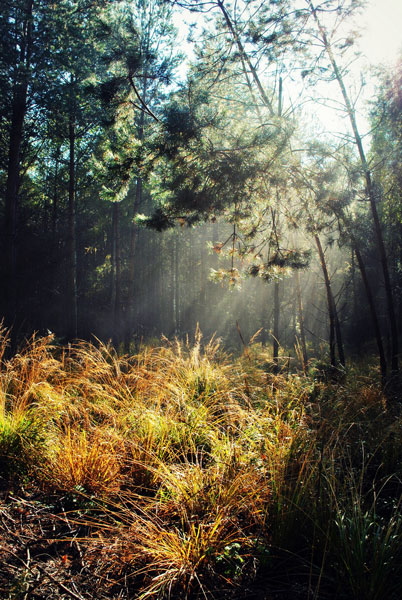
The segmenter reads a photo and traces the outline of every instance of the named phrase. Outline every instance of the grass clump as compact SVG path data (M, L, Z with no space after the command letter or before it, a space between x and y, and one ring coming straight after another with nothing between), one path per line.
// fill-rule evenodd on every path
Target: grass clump
M60 432L56 438L55 445L44 472L50 485L64 491L70 492L76 489L82 489L89 493L111 494L119 489L120 462L118 455L117 443L109 433L100 429L89 431L68 426L65 431Z
M331 547L333 554L334 565L338 577L349 592L350 596L360 600L379 600L385 598L397 598L400 593L400 587L402 571L402 517L399 504L392 507L390 514L383 516L377 512L375 504L367 508L361 506L357 501L344 508L338 507L334 522L334 529L331 539Z
M8 412L3 408L0 412L0 475L6 478L25 475L32 471L38 464L38 459L40 459L45 439L42 426L32 411L17 410Z

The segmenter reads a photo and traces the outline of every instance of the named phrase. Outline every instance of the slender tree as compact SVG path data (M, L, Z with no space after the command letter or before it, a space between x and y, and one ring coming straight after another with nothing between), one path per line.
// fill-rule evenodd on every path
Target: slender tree
M18 196L21 175L20 168L21 150L24 132L24 125L28 104L28 88L30 80L33 45L33 0L17 2L5 12L1 21L2 31L11 46L5 48L11 60L15 61L12 67L10 82L10 98L11 102L10 115L7 174L5 190L5 208L4 231L6 267L5 285L6 297L5 306L6 318L9 325L13 323L17 298L16 293L16 239ZM12 29L8 35L7 29Z
M300 331L300 339L302 354L302 362L303 370L305 373L307 369L308 359L306 339L304 317L303 304L301 291L299 270L296 270L295 275L295 285L297 308L298 319Z
M367 195L370 205L379 256L382 268L390 328L391 340L391 367L394 372L398 372L398 336L392 286L383 234L377 207L377 194L373 182L372 173L366 155L357 123L355 110L346 87L343 74L336 57L331 39L320 17L320 9L315 6L311 0L306 0L310 12L316 25L316 33L328 57L333 75L339 86L348 118L352 129L354 141L357 148L365 180ZM326 5L325 10L329 9Z

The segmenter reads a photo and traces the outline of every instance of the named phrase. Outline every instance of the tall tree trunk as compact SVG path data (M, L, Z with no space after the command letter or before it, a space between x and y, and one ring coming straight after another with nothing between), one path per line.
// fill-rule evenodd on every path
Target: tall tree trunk
M356 275L355 256L355 252L353 247L352 246L351 257L351 275L352 279L353 299L353 311L354 319L358 311L357 305L357 292Z
M345 214L342 210L339 216L345 227L351 240L352 248L352 260L355 255L362 279L374 329L378 352L380 365L381 378L382 386L384 387L386 383L387 373L387 364L378 315L375 303L363 258L359 247L359 243L352 231ZM356 301L355 282L354 285L354 294L355 310L356 308Z
M279 330L280 308L280 285L279 281L275 281L274 286L274 294L273 331L273 353L274 373L278 373L279 339Z
M181 238L178 233L176 236L175 234L174 249L174 280L175 288L174 292L175 302L175 334L180 336L181 330L181 314L180 281L179 258L180 242Z
M180 316L179 293L179 281L178 258L178 239L177 234L173 234L173 245L171 259L171 288L172 294L171 298L172 302L172 313L173 327L174 335L179 335L180 331Z
M286 345L290 347L295 345L297 341L297 324L298 320L297 301L296 294L294 288L293 288L291 296L292 297L291 304L292 309L291 310L291 321L292 325L289 331L289 339Z
M5 195L4 237L5 241L5 265L6 271L5 284L5 308L8 325L12 324L15 317L16 293L16 231L17 225L18 191L20 180L20 157L25 117L27 109L27 97L32 48L32 22L33 0L26 1L19 48L19 63L14 84L12 104L12 111L9 139L8 162Z
M113 324L113 331L112 338L114 347L118 349L121 339L121 265L120 242L119 219L120 206L118 202L113 202L112 207L112 228L113 248L112 257L113 263L112 267L113 275L112 306L113 316L112 320Z
M52 238L53 244L55 247L56 241L57 226L58 212L58 179L60 156L60 146L58 146L56 152L55 159L54 157L55 163L54 180L53 184L52 205Z
M75 214L76 210L75 203L75 121L74 108L71 106L69 118L69 169L68 226L67 249L67 326L67 335L68 339L73 339L77 338L78 332L77 280L76 234L76 229ZM73 77L71 77L71 82L73 85Z
M129 352L132 339L135 328L135 316L136 312L135 301L135 286L136 264L136 246L138 234L138 230L134 220L138 209L142 201L142 182L141 178L136 178L134 201L132 207L132 217L130 233L130 241L128 261L128 272L127 289L126 310L127 318L125 326L125 338L124 343L125 351Z
M346 363L345 358L343 346L343 342L341 329L338 312L333 294L331 289L332 300L334 308L335 325L336 339L337 346L340 365L341 364L344 368Z
M385 385L387 373L387 365L379 322L378 316L366 270L362 256L355 240L353 238L354 251L358 264L363 282L368 303L374 328L379 357L382 385Z
M205 240L206 238L204 234L200 232L198 243L196 249L196 255L194 258L195 265L199 260L200 268L200 277L198 281L195 277L195 298L198 298L198 320L201 324L201 330L207 322L206 315L206 309L208 305L207 280L208 282L208 267L205 255Z
M326 291L329 321L329 337L330 359L331 366L336 367L335 344L335 324L334 305L330 282L328 271L322 246L318 235L314 235L314 239L317 247L321 266L323 273Z
M302 352L303 367L303 371L306 372L308 360L306 341L304 321L304 316L302 298L301 292L299 271L297 269L295 273L295 278L296 296L298 317L300 332L300 340Z
M280 286L279 281L275 281L274 286L274 313L273 336L273 352L274 372L277 373L278 371L279 339L279 330L280 308ZM279 192L277 188L276 193L276 199L277 207L275 211L272 211L272 225L276 240L277 251L279 252L279 241L278 237L279 217L278 218L279 210ZM282 111L282 79L280 76L279 83L278 115L280 118Z
M264 286L263 293L263 299L261 303L260 321L261 325L261 342L262 346L266 346L269 340L268 335L269 337L269 329L267 321L268 321L267 310L267 304L265 301L265 297L268 292L268 287L266 290Z
M136 178L134 201L132 207L132 217L130 233L130 241L128 263L128 272L127 291L126 308L127 320L125 326L125 337L124 342L125 352L129 352L134 329L135 317L135 284L136 262L136 244L138 232L136 223L134 219L142 201L142 193L143 189L141 177ZM145 112L143 110L140 114L137 129L137 139L141 142L144 137ZM146 99L147 79L145 76L142 92L142 96L145 103Z
M319 30L324 47L331 63L334 74L340 88L359 154L366 182L366 189L370 204L379 254L382 267L390 328L391 340L391 367L393 372L398 372L398 334L391 282L385 246L380 222L377 209L376 198L370 169L365 154L361 137L356 122L355 110L350 100L340 71L325 31L318 17L317 12L311 1L312 0L308 0L311 12Z

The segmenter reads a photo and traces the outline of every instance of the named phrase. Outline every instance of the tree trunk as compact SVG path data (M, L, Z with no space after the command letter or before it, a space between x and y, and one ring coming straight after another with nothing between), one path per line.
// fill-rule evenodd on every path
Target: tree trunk
M142 181L140 177L137 177L136 181L134 201L132 207L132 217L130 235L130 241L128 263L128 272L127 291L126 308L127 320L125 326L125 338L124 342L125 352L129 352L134 329L135 315L135 290L136 244L138 231L134 220L137 212L142 201ZM137 139L141 142L144 137L144 131L145 113L141 111L137 128ZM145 76L142 94L145 103L146 99L147 80Z
M273 361L274 365L273 369L274 373L278 373L279 339L279 330L280 308L280 285L279 281L275 281L274 286L274 310L273 317L274 315L273 326Z
M134 201L132 207L132 219L130 233L130 241L128 263L127 297L126 302L126 308L127 320L125 326L125 335L124 346L127 353L129 352L132 339L135 327L135 286L136 264L136 247L138 232L134 219L138 209L142 201L142 180L138 177L136 180Z
M375 193L370 170L365 154L360 134L358 129L355 115L355 111L347 93L343 78L334 56L331 45L321 24L316 11L311 1L312 0L308 0L311 12L319 30L324 47L331 63L334 74L340 88L353 133L356 145L357 146L366 182L366 189L370 204L379 254L382 267L387 304L391 338L391 365L392 371L396 373L398 370L398 334L391 282L389 271L386 251L380 222L377 209Z
M55 247L56 241L57 226L58 212L58 177L60 157L60 147L58 147L56 151L55 159L55 167L53 188L52 203L52 238L53 244Z
M306 341L304 322L304 316L302 298L301 294L300 281L299 271L297 269L295 273L296 292L297 308L299 324L300 332L300 340L302 352L303 368L304 373L306 373L308 359Z
M378 315L365 266L359 247L358 241L351 230L350 226L344 213L341 211L339 215L350 237L352 248L352 257L353 273L354 275L354 255L356 258L362 279L370 311L376 339L380 364L381 380L383 386L386 384L387 365ZM357 311L356 300L356 294L354 276L353 277L354 301L354 310Z
M335 324L336 340L338 352L339 360L340 363L344 368L346 363L344 353L342 336L339 318L334 297L332 293L332 288L331 293L334 310Z
M194 258L195 265L199 259L200 267L200 276L199 280L195 279L195 298L198 298L198 321L202 324L201 327L202 331L205 324L208 322L206 316L206 311L208 304L207 282L208 280L208 267L205 255L205 235L200 234L196 250L196 255Z
M112 310L113 314L112 319L113 326L112 341L116 349L118 349L121 339L121 266L120 243L119 218L120 206L118 202L113 202L112 207L112 243L113 247L112 258L113 263L112 268L113 275L112 282L113 287L112 292Z
M180 278L179 263L179 251L180 245L179 234L176 234L174 240L174 279L175 317L175 335L180 335L181 331L181 316L180 293L180 283L179 276Z
M75 200L75 119L73 107L71 107L69 118L69 179L68 220L67 255L67 335L68 339L73 339L77 338L78 332L78 321L77 317L78 313L77 300L77 282L76 278L77 268L76 245ZM71 84L74 80L71 76Z
M359 267L364 286L374 328L380 363L381 379L383 387L385 385L387 372L387 366L378 317L372 293L364 263L359 249L357 245L355 238L352 239L354 246L354 251Z
M178 234L174 233L173 236L173 245L171 259L171 288L172 294L171 298L172 302L172 315L173 327L174 335L179 335L180 331L180 310L179 287L179 280L178 257L179 250L178 249Z
M5 266L6 270L5 279L5 308L7 324L11 325L15 319L16 291L16 231L17 225L18 191L20 180L20 157L24 123L27 107L27 96L32 47L32 20L33 0L28 0L26 4L19 50L20 58L13 90L12 111L9 140L8 162L5 195L5 211L4 226L5 250Z
M331 366L336 367L335 344L335 324L334 305L328 272L324 254L320 240L317 234L313 236L318 250L321 267L323 272L326 292L329 320L329 337L330 359Z

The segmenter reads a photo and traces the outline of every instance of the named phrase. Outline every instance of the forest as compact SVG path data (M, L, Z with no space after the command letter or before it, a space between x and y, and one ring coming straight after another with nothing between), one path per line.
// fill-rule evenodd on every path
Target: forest
M370 63L359 44L370 0L2 0L0 10L0 216L1 238L0 285L0 597L10 600L133 599L398 600L402 586L402 383L400 373L402 318L402 43L388 62Z

